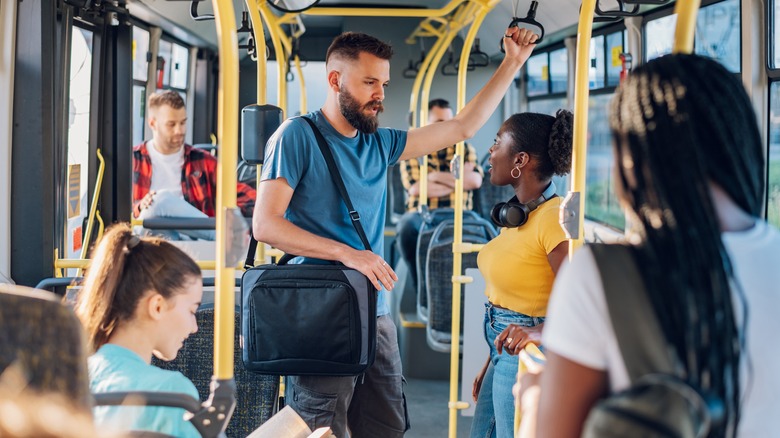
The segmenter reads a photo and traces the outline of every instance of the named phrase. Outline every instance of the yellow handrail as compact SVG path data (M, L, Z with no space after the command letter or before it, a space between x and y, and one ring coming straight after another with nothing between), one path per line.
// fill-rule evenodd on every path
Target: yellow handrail
M281 17L277 17L270 9L265 1L258 0L256 4L257 8L266 24L273 43L277 64L277 86L278 94L277 99L278 106L282 109L283 117L286 117L287 111L287 86L285 74L283 68L286 64L286 53L285 48L290 46L289 40L284 33L281 27L291 16L295 16L295 14L286 14Z
M64 269L77 269L82 270L88 268L91 259L63 259L57 258L54 262L55 270ZM200 268L202 270L216 270L217 265L217 261L213 260L200 260L195 262ZM238 264L234 267L230 267L231 270L235 269L242 270L244 266ZM61 277L64 275L58 274L55 271L55 277ZM233 287L231 284L231 291Z
M295 54L294 61L295 65L297 73L298 73L300 90L300 96L299 100L300 106L300 114L307 114L307 97L305 83L305 79L303 73L299 56Z
M675 35L675 39L673 47L673 53L692 53L693 49L697 14L700 4L700 0L677 0L675 7L675 12L677 16Z
M430 64L426 72L421 91L420 108L420 119L419 126L425 126L428 122L428 104L431 86L441 60L443 56L459 31L473 20L481 6L476 3L468 3L453 14L452 19L447 26L441 44L437 47L437 51L433 53ZM419 178L419 206L427 205L428 201L428 186L427 182L428 162L428 158L426 154L420 167Z
M461 322L461 285L465 282L470 282L472 279L462 275L462 252L458 250L462 247L464 166L464 153L465 145L463 141L456 144L456 155L459 161L457 167L460 171L455 183L453 254L452 298L450 369L449 426L449 438L457 437L457 409L466 409L470 404L459 400L458 392L460 349L459 337ZM466 80L469 57L474 40L485 17L500 0L485 0L477 4L474 20L463 43L458 70L457 107L458 112L466 105Z
M447 15L453 11L456 7L466 0L453 0L441 9L406 9L384 8L341 8L335 7L331 8L317 7L304 11L303 14L307 15L330 16L354 16L381 17L418 17L422 18L429 17L439 17Z
M233 2L228 0L212 0L219 46L218 135L220 146L218 157L217 184L216 231L217 264L215 286L215 349L214 378L222 380L233 379L234 362L235 292L235 267L227 266L226 254L229 243L227 225L226 221L231 209L236 209L236 179L238 124L238 98L239 74L238 43Z
M426 55L422 62L412 87L410 102L411 124L410 128L419 127L418 118L418 97L423 80L434 56L440 49L440 47L444 42L446 31L436 30L431 27L431 32L432 36L436 32L437 39L430 51Z
M104 222L100 214L99 209L96 213L96 218L99 224L97 238L96 236L96 241L100 241L102 238L104 230Z
M583 229L585 201L584 194L586 181L585 177L586 167L588 116L589 82L588 84L590 56L589 50L591 39L596 0L583 0L579 18L576 51L576 64L574 98L574 113L571 192L580 194L577 222L578 231L575 238L570 239L569 246L569 258L584 243L584 233Z
M255 37L255 45L257 52L257 85L257 105L267 104L267 63L266 54L267 48L265 40L264 24L262 20L257 7L253 7L252 0L246 0ZM258 260L264 262L266 256L265 251L265 244L258 243L255 256L255 265ZM258 164L256 167L256 188L259 188L261 181L262 165Z
M80 256L83 260L87 255L94 225L95 217L96 219L97 206L102 185L102 182L105 170L105 161L99 149L96 150L98 159L100 163L97 174L95 188L94 190L88 218L87 226L82 245ZM83 270L79 269L76 276L81 276Z

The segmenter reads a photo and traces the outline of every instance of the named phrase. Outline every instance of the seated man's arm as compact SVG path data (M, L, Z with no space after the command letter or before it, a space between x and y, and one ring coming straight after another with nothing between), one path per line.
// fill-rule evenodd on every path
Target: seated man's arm
M313 234L293 224L284 217L293 195L294 191L285 178L277 178L260 182L258 187L256 204L253 217L253 235L259 242L263 242L290 254L325 260L335 260L366 275L372 282L376 288L380 290L380 281L387 290L391 290L397 277L388 264L379 256L368 250L358 250L339 242Z
M447 185L437 183L429 181L428 186L427 198L436 198L446 196L453 192L453 188ZM418 184L416 184L410 188L408 192L411 196L420 196L420 189Z

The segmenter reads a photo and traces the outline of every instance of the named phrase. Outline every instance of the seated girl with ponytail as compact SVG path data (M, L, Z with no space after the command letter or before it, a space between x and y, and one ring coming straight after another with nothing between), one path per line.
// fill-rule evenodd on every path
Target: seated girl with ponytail
M125 391L150 391L183 393L198 399L198 393L194 385L181 373L159 369L150 364L153 354L162 360L173 360L187 337L197 331L195 313L200 305L202 294L201 272L196 263L178 248L159 238L141 238L134 236L127 225L116 225L107 232L97 247L76 304L76 312L86 330L90 347L94 353L89 359L90 390L94 393ZM165 407L118 407L96 407L94 411L96 423L105 429L159 432L178 437L200 437L199 433L184 417L184 409Z
M485 246L478 254L478 266L486 282L487 303L484 321L485 338L490 350L490 356L473 386L473 396L477 404L471 432L472 437L512 437L515 411L511 389L518 369L517 353L529 342L539 344L555 275L568 253L568 243L558 221L561 198L556 196L556 188L552 180L553 175L564 175L570 172L572 149L572 112L560 109L555 116L531 113L515 114L503 123L490 150L490 182L495 185L512 185L516 197L494 207L491 215L495 224L502 227L499 235Z

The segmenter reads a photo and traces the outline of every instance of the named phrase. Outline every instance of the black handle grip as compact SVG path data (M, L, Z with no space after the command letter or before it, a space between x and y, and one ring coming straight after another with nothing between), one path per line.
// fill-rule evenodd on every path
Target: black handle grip
M507 27L509 28L514 27L519 27L518 24L527 24L539 28L539 38L533 44L539 44L543 41L545 30L542 24L535 19L538 2L534 0L531 3L527 16L522 18L515 16ZM505 53L504 44L504 39L502 36L500 43L500 48L502 53Z

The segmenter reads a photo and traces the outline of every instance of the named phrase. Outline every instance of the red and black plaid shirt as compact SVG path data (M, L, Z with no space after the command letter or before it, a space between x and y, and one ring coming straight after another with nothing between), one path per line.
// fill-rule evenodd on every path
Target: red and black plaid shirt
M217 159L210 153L184 145L184 164L182 169L181 182L184 199L210 217L214 217L216 208L216 179ZM151 185L152 171L152 162L145 142L133 148L133 214L136 218L140 213L140 202L149 191ZM241 210L244 216L251 216L256 197L256 191L246 184L238 182L237 187L237 205Z

